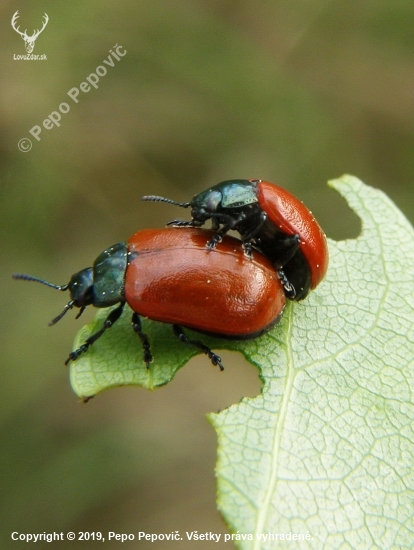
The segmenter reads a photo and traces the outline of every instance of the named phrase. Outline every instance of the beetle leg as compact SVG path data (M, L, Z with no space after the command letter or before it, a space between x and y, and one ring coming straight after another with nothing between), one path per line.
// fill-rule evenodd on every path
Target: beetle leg
M212 217L211 228L213 231L218 232L220 229L220 223L217 217Z
M245 255L251 260L253 259L252 241L243 241L243 246Z
M282 284L284 288L284 291L286 295L289 299L294 300L296 296L296 291L294 286L290 283L283 270L282 269L278 269L278 274Z
M220 231L218 231L213 237L210 241L207 242L206 246L209 251L215 248L216 248L217 244L219 244L222 240L222 236Z
M113 324L118 320L122 313L125 303L126 302L121 302L119 306L111 311L108 315L101 329L87 338L85 342L76 350L71 352L68 358L65 362L65 365L67 365L72 361L76 360L82 353L86 352L91 345L102 336L107 329L112 327Z
M207 242L207 248L210 250L214 249L217 245L221 241L223 236L229 231L236 227L240 220L236 219L232 216L225 214L211 214L212 224L212 229L216 232L212 239ZM223 226L220 229L220 224Z
M197 347L204 353L208 356L214 366L218 366L222 372L224 368L221 362L221 358L217 355L208 347L199 340L190 340L184 332L183 328L181 326L174 324L173 329L174 334L178 337L179 340L189 345Z
M144 352L144 361L146 364L146 368L149 369L149 365L153 360L150 349L150 344L147 335L142 331L142 327L141 320L138 314L135 311L132 317L132 323L133 329L140 339L141 341Z

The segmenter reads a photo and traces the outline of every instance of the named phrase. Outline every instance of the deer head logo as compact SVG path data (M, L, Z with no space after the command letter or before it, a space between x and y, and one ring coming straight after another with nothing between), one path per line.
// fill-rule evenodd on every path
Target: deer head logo
M42 31L43 31L47 24L49 19L46 13L44 15L44 20L42 28L39 30L34 31L34 33L30 36L26 34L27 29L23 32L20 31L18 26L16 29L16 22L19 16L17 10L12 19L11 24L14 30L21 35L25 43L25 46L27 53L32 53L35 45L36 40Z

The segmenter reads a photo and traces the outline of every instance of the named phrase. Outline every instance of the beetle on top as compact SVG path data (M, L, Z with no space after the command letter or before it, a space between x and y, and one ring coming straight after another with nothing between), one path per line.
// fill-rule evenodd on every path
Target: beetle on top
M287 298L301 300L322 281L326 273L329 261L326 237L313 215L300 200L283 188L269 182L260 180L240 180L224 181L194 196L191 202L181 203L155 195L143 196L142 201L160 201L186 208L191 207L191 221L172 220L169 224L178 227L200 227L211 218L214 235L206 244L209 249L214 249L229 230L237 230L241 236L246 254L251 257L253 246L269 258L280 276Z

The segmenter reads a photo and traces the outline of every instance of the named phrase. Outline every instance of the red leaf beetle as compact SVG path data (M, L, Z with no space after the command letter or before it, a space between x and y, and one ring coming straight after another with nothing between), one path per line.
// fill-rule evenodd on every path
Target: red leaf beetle
M75 360L95 342L119 319L126 303L132 308L132 327L142 342L145 363L148 369L152 358L148 336L142 330L140 316L173 325L174 334L183 342L196 347L206 354L213 364L223 369L220 357L199 340L188 339L183 327L207 334L228 339L253 339L266 332L278 322L285 306L285 297L281 281L267 258L257 253L252 261L246 257L239 240L225 236L219 248L208 252L205 247L206 239L212 239L214 234L210 231L190 228L180 231L169 228L138 231L126 242L119 243L107 249L98 256L93 265L74 274L67 285L59 286L29 275L15 274L13 278L39 282L62 291L69 290L71 299L60 314L51 321L51 325L59 321L68 310L74 307L80 308L79 317L87 306L92 305L99 308L119 305L110 311L101 329L87 338L83 345L69 354L66 364Z
M229 180L220 183L194 196L191 202L180 203L157 196L145 196L142 200L167 202L186 208L191 207L191 222L175 220L168 224L183 227L201 227L208 219L212 219L212 228L216 234L206 245L212 250L229 230L235 230L240 233L247 254L252 256L252 244L269 258L278 271L283 282L286 294L291 299L300 300L306 297L310 289L314 289L324 277L328 266L328 250L325 234L311 213L300 200L284 189L274 184L260 180Z

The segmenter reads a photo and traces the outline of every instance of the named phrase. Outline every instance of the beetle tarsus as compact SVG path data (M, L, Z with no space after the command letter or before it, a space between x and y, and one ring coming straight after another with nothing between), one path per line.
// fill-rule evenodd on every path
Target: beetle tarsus
M209 241L208 241L206 246L207 246L208 251L210 251L214 249L222 240L222 234L221 236L218 232L217 234L213 236L213 238Z
M253 254L252 243L250 242L243 242L243 247L245 255L251 260L253 260Z
M146 364L146 368L149 369L150 367L150 363L154 361L150 349L150 343L147 335L142 331L142 327L141 320L138 314L134 313L132 316L132 325L133 329L140 339L141 341L144 353L144 361Z
M85 404L89 402L90 400L94 398L94 395L90 395L92 396L83 396L82 398L82 402Z
M75 361L82 353L86 352L89 346L89 345L84 344L77 349L78 350L73 351L69 354L68 358L65 362L65 365L68 366L71 361Z
M296 292L295 288L290 282L282 269L279 269L278 272L279 277L284 289L285 293L285 294L289 299L294 300L296 296Z
M197 347L204 353L207 355L214 366L218 366L221 371L223 371L224 367L221 362L221 358L216 354L207 346L199 340L193 340L188 338L184 331L182 327L178 325L173 325L173 329L174 333L178 338L183 343Z
M206 354L209 358L214 366L218 366L220 370L220 371L224 371L224 367L221 362L221 358L211 350L208 351L210 352L205 352Z

